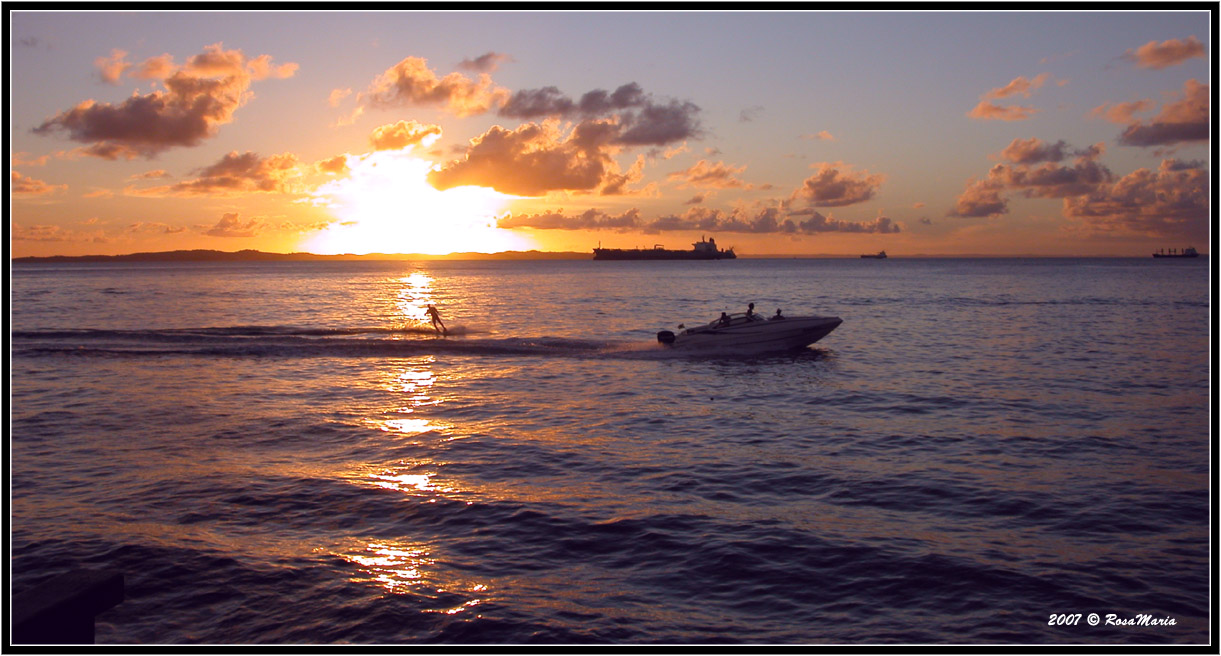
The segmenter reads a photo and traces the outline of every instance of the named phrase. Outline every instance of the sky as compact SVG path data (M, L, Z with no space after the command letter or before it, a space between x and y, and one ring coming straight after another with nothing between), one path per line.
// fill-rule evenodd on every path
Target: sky
M705 235L743 255L929 255L1146 256L1156 249L1192 246L1206 253L1211 232L1211 25L1208 11L848 12L337 11L157 12L22 11L9 13L10 247L13 256L109 254L186 249L332 253L433 253L531 250L588 252L597 246L686 248Z

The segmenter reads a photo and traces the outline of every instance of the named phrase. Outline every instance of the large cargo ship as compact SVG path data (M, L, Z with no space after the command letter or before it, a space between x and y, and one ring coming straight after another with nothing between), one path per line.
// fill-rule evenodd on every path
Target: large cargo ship
M1188 247L1180 251L1172 249L1167 253L1164 248L1158 252L1153 253L1153 258L1194 258L1199 256L1198 253L1194 247Z
M693 243L693 249L685 251L664 249L660 244L651 249L630 249L594 248L594 260L702 260L735 259L736 255L732 248L718 250L715 240L701 237L701 241Z

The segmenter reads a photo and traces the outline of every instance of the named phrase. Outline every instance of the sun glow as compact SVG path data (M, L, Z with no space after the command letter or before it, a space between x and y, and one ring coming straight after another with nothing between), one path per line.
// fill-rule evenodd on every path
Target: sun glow
M534 246L528 239L516 233L495 227L496 217L512 197L484 187L458 187L441 191L432 187L425 178L433 164L402 151L381 151L364 155L348 157L348 176L323 185L313 194L315 202L329 209L339 220L303 244L307 251L324 254L404 253L445 254L455 252L493 252L530 249Z

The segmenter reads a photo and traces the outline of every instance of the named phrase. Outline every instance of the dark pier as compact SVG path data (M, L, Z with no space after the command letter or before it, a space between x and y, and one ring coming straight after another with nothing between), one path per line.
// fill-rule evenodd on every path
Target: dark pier
M90 644L94 642L94 619L96 615L124 601L125 589L123 575L114 571L75 570L55 577L34 589L15 595L11 598L12 644Z

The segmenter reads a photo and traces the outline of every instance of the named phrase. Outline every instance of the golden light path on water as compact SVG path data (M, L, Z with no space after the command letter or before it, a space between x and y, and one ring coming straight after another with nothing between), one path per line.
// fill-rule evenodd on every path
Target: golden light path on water
M396 279L401 286L396 293L395 309L405 320L423 323L427 322L426 308L435 302L432 287L433 280L427 273L418 272Z
M431 601L427 612L458 615L478 606L488 599L489 589L486 583L455 576L438 568L434 548L427 543L405 536L399 539L363 539L355 537L329 552L355 567L348 580L354 584L376 586L391 595L416 594ZM377 387L391 394L394 404L379 411L367 408L364 424L384 438L417 443L450 429L449 425L413 415L421 408L441 404L431 390L437 382L434 356L388 362L377 383ZM403 494L405 502L434 503L443 495L455 495L463 492L451 485L435 482L430 461L401 460L393 465L360 465L346 474L346 479L359 486L371 486ZM426 308L436 302L431 275L419 271L386 280L388 313L395 326L427 323Z
M523 235L496 227L496 219L513 197L485 187L468 186L439 190L428 184L427 175L434 164L403 151L381 151L363 155L348 155L346 175L321 186L312 194L313 202L327 208L338 220L302 244L303 250L321 254L405 253L442 254L458 252L492 252L532 249L535 245Z

